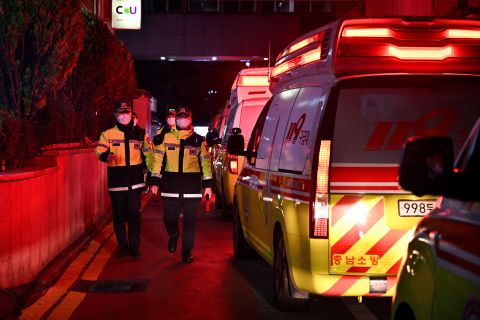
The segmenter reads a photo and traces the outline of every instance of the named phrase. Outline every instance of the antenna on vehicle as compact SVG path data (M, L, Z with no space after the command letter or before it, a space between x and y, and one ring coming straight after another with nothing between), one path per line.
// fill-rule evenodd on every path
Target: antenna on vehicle
M270 79L271 73L271 68L270 64L271 58L271 41L269 38L268 45L268 79Z

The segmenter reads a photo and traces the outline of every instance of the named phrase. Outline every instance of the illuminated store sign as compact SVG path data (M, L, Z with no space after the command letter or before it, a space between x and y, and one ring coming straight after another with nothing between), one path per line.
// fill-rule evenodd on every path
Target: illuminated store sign
M141 0L112 0L112 28L117 29L141 29Z

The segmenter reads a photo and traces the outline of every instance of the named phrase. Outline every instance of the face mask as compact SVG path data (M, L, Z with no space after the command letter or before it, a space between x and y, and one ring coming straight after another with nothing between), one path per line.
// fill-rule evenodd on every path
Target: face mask
M167 119L167 123L170 127L171 126L175 125L175 118L173 117L168 117Z
M181 118L176 120L176 125L181 129L185 129L189 128L192 122L191 118Z
M130 123L131 119L131 114L119 114L117 118L118 122L122 124L122 125L126 125Z

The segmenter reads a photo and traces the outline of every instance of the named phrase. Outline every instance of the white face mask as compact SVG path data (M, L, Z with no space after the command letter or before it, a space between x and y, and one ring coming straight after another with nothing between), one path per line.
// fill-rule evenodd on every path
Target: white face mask
M189 128L192 122L192 119L190 118L178 118L180 119L176 119L176 125L181 129L185 129Z
M117 117L118 122L122 124L122 125L126 125L130 123L131 119L131 114L127 114L129 113L125 114L119 114Z
M170 127L171 126L175 125L175 117L168 117L167 119L167 123Z

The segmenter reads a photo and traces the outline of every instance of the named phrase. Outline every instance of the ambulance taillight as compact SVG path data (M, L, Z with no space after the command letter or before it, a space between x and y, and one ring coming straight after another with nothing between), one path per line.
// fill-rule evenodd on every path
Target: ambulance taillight
M329 193L329 176L330 156L331 140L322 140L320 146L318 157L318 163L316 172L314 201L312 203L310 210L310 236L316 238L328 238L328 227L329 205L328 199Z
M269 82L268 75L240 75L240 76L236 85L238 86L253 87L267 87L269 86Z
M228 169L231 174L235 174L238 175L238 155L228 154Z

